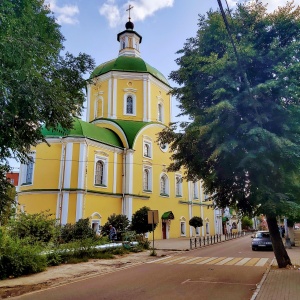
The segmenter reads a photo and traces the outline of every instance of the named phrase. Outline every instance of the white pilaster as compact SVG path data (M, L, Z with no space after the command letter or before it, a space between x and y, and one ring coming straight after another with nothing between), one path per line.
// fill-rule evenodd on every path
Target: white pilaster
M113 183L113 193L116 193L117 179L118 178L117 173L117 159L118 157L116 151L114 154L114 166L113 171L114 169L113 176L114 176Z
M148 108L149 110L148 106L147 99L148 94L147 89L148 85L147 87L147 80L145 77L143 80L143 120L144 122L148 122L149 121L147 116L148 114Z
M116 119L117 103L117 80L115 77L113 80L113 93L112 102L113 100L112 107L112 118L115 119Z
M90 115L91 99L91 84L88 84L87 87L87 101L86 116L86 122L89 122Z
M63 186L64 189L69 189L70 187L71 180L72 164L73 144L74 143L67 143L66 147L65 164ZM69 195L69 191L63 191L63 196L61 208L61 224L66 224L68 219L68 215Z
M152 103L151 99L152 101L151 96L151 87L149 78L147 81L148 85L147 83L148 89L148 102L147 100L148 106L148 120L150 123L151 119L151 103ZM154 119L153 121L155 121Z
M108 82L108 106L107 104L108 108L108 111L107 118L111 118L111 110L112 102L111 104L112 100L112 79L110 78Z
M83 190L85 187L86 167L87 147L86 143L81 143L80 145L79 156L78 175L78 189L79 189ZM84 193L81 192L77 193L76 213L76 221L77 221L83 217L83 194Z

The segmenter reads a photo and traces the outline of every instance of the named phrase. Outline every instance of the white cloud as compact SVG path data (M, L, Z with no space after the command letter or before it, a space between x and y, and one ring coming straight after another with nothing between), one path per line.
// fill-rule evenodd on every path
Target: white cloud
M129 4L134 7L130 13L133 21L141 21L152 15L157 11L164 8L173 6L174 0L138 0L128 1L122 5L118 5L116 0L108 0L99 8L99 13L107 18L109 22L110 27L115 27L119 24L124 23L124 21L128 19L128 12L125 10L129 8Z
M58 23L61 24L77 24L78 22L78 18L77 20L76 15L80 13L79 12L78 6L74 5L69 5L59 6L56 4L56 0L46 0L44 4L49 4L50 8L51 11L54 12Z

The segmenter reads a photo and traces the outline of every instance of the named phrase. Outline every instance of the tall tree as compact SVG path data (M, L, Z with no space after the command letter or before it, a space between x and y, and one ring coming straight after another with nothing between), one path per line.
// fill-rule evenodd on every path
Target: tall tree
M279 267L284 267L291 263L279 234L276 217L288 214L291 210L299 212L300 164L300 107L299 102L300 88L299 84L300 70L300 8L290 3L269 14L263 4L257 1L248 4L239 4L237 8L226 15L230 30L230 39L220 10L211 10L205 15L199 16L199 27L196 37L187 40L182 50L176 52L181 55L177 60L179 69L170 73L170 78L180 85L172 91L179 101L182 114L190 116L190 122L181 123L178 131L178 124L173 124L161 133L159 140L163 143L169 143L173 156L173 162L169 167L170 171L178 170L182 165L187 169L186 176L189 180L203 179L205 192L211 194L216 206L223 207L230 206L235 207L245 214L262 213L266 215L276 257Z
M42 141L41 126L56 127L59 123L63 128L70 129L72 122L72 116L80 115L85 96L83 88L87 85L83 74L90 71L94 68L94 62L89 55L80 53L77 57L67 52L63 55L63 44L64 38L60 32L60 28L48 7L44 5L44 0L0 0L0 7L0 133L0 165L7 165L6 158L14 157L20 160L26 160L26 154L32 145L36 145L38 141ZM0 196L6 192L1 189L4 177L0 176Z

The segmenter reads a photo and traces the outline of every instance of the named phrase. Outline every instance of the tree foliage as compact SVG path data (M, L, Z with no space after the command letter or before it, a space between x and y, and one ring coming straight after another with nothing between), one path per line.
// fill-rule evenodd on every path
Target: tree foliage
M109 230L109 225L111 225L116 228L118 238L116 239L121 240L121 233L127 231L130 223L126 215L119 214L119 215L114 214L108 217L108 221L105 223L101 229L101 233L108 236L109 234L110 228Z
M67 52L62 54L64 49L63 44L64 38L60 31L60 27L56 22L48 7L44 5L44 1L40 0L1 0L0 5L0 117L0 165L7 165L6 158L14 157L22 161L26 160L26 154L32 145L36 145L38 141L44 141L41 131L41 126L54 127L59 125L68 130L72 124L72 116L80 115L85 97L83 88L87 85L83 75L94 68L94 62L91 57L83 53L75 56ZM0 193L4 195L2 188L3 180L1 175Z
M197 227L202 227L203 225L203 221L201 217L193 216L195 217L192 217L189 221L189 225L195 228L195 231Z
M150 211L150 208L145 206L135 212L132 217L131 228L131 230L135 231L138 234L144 234L148 232L152 232L156 228L157 224L154 224L153 230L152 228L152 224L148 224L148 211Z
M176 61L180 69L171 73L170 78L180 85L172 91L179 101L182 114L190 116L191 122L181 123L179 132L176 124L172 124L160 136L160 142L171 144L173 163L169 166L169 171L176 171L183 165L187 170L186 177L190 180L202 179L206 193L211 194L216 205L220 207L234 207L246 214L261 213L266 214L270 230L275 230L275 226L270 226L270 222L276 223L276 215L287 215L290 211L299 212L300 123L300 108L299 103L300 49L300 8L289 3L270 14L258 0L249 4L241 4L227 16L232 37L238 53L237 58L220 12L210 10L206 15L199 16L199 27L196 37L187 40L182 50L177 53L181 55Z

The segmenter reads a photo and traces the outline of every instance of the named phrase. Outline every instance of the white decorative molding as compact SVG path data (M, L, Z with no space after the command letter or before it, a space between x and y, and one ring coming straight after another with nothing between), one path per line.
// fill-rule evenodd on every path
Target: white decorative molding
M95 150L94 152L98 155L104 156L105 157L109 157L109 154L105 152L104 152L101 150Z
M117 154L115 151L114 156L114 160L113 164L114 162L113 171L113 193L116 193L117 181L118 176L116 175L118 175L117 172Z
M117 103L117 84L118 82L116 78L114 78L113 81L113 97L112 101L113 99L112 108L112 119L116 119Z
M110 77L108 81L108 101L107 110L108 108L107 117L110 118L111 118L111 108L112 102L111 104L112 100L112 77Z
M136 93L137 91L137 89L131 88L124 88L123 91L125 92L129 92Z

